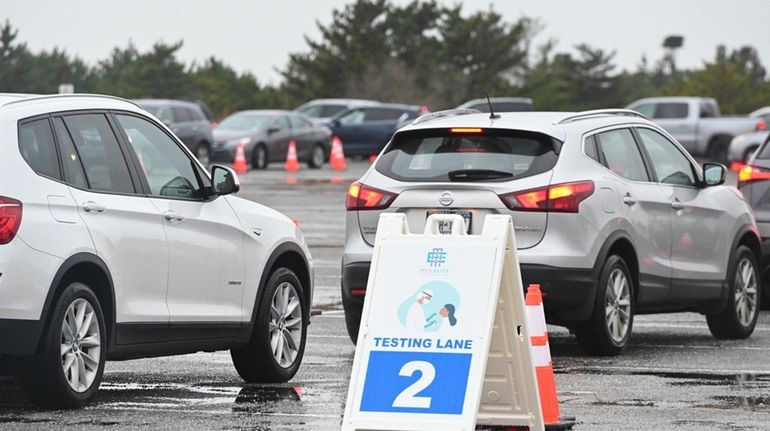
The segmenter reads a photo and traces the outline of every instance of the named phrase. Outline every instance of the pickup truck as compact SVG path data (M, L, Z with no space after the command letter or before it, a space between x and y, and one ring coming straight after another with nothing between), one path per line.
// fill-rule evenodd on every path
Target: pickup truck
M638 112L653 120L666 130L694 156L707 156L715 161L726 163L728 146L733 138L738 135L762 129L765 125L761 119L744 117L721 117L718 103L713 98L691 97L660 97L640 99L630 104L627 108Z

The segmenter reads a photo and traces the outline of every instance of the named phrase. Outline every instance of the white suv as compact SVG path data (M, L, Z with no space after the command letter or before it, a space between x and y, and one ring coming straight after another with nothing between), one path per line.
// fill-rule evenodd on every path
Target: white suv
M279 212L229 195L240 189L235 173L229 168L214 165L210 177L188 150L162 123L129 101L105 96L29 96L0 94L0 340L0 360L14 364L32 401L51 408L84 406L98 389L106 359L116 360L230 349L235 369L248 382L280 382L290 380L299 368L304 350L313 286L312 258L299 228Z

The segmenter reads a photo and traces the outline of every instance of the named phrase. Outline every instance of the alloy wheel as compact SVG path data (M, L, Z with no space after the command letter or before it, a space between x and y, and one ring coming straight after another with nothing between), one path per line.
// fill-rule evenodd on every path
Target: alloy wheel
M61 329L61 360L65 377L73 390L80 393L87 391L94 382L99 368L101 339L98 318L90 302L82 298L78 298L70 304L65 314Z
M288 282L283 282L278 286L273 295L271 303L269 328L272 353L277 364L284 368L288 368L292 366L299 352L303 335L303 314L300 299L294 286Z
M630 286L629 281L622 269L616 268L611 273L607 281L605 300L605 316L608 331L613 341L618 344L622 343L627 335L629 329L631 317L631 309Z
M311 159L312 161L313 166L318 167L319 167L324 164L325 154L323 148L319 146L315 146L312 151Z
M205 144L200 144L197 149L195 154L197 159L199 160L202 165L208 167L210 164L210 156L208 148Z
M744 258L738 263L735 279L735 293L734 302L738 319L743 326L749 326L753 320L757 311L757 278L755 272L754 266L748 258Z

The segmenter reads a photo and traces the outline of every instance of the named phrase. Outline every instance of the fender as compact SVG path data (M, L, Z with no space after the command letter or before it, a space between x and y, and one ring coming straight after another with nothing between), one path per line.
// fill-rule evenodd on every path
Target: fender
M724 309L728 301L729 284L728 283L728 275L734 271L733 264L735 255L741 238L748 233L752 234L756 239L761 248L761 241L756 227L750 224L743 224L738 229L735 235L731 246L727 268L727 273L722 284L722 293L720 299L712 306L699 310L705 314L719 312ZM757 274L757 280L760 285L760 291L762 290L761 261L762 261L761 250L756 250L750 247L755 254L759 267L759 274Z

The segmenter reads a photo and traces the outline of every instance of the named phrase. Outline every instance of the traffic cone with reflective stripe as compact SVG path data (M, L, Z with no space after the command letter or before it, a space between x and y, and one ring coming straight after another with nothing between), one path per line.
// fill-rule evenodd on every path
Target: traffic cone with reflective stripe
M244 149L244 142L238 142L235 159L233 165L233 170L238 174L245 174L248 170L247 163L245 158Z
M334 136L332 140L332 144L330 156L330 164L333 170L338 171L342 171L346 170L346 162L344 153L343 148L343 144L341 140L338 136Z
M530 284L528 288L525 301L533 355L533 360L536 372L544 422L547 430L556 430L571 429L575 423L574 418L562 418L560 414L554 373L550 353L546 323L542 301L542 295L539 284Z
M285 164L285 172L299 172L299 164L297 156L296 148L296 144L294 140L290 140L288 144L288 149L287 158Z

